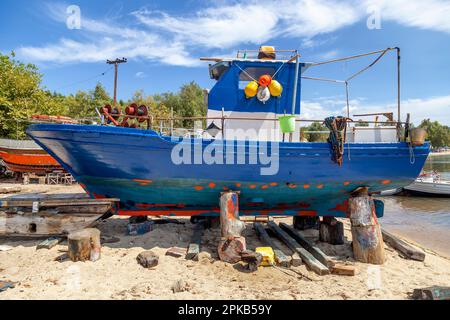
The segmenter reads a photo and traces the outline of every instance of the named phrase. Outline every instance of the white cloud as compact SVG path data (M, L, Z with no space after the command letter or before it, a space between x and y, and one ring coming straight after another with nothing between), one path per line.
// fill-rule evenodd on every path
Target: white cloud
M450 33L450 1L442 0L428 0L424 1L418 0L368 0L366 4L379 8L381 15L381 20L390 20L406 26L443 32Z
M143 72L140 71L135 74L136 78L145 78L146 76L147 75Z
M402 120L405 121L407 112L411 114L411 121L417 125L424 119L430 118L432 120L437 120L443 124L450 125L450 95L445 96L432 97L421 99L406 99L401 101ZM346 105L345 100L335 96L333 97L324 97L303 101L301 105L301 117L305 119L323 119L328 116L346 115ZM372 104L366 103L366 99L360 98L350 100L350 118L354 114L359 114L381 112L394 112L394 119L397 114L397 107L395 103L381 104ZM354 120L359 120L357 116Z
M367 0L363 1L351 0L291 0L249 0L243 3L229 2L221 2L201 8L194 12L181 15L174 15L161 11L152 11L144 8L131 13L132 19L128 16L110 16L106 19L90 19L81 8L81 30L70 32L56 42L38 46L25 46L16 50L18 54L32 61L47 61L59 63L88 62L97 62L120 56L125 56L131 59L142 59L167 64L185 66L198 66L196 52L211 50L218 55L229 52L239 46L254 46L267 43L273 39L283 37L300 39L306 46L320 45L322 41L317 36L331 33L342 28L364 20L368 17L367 8L374 5L380 8L382 21L389 20L407 26L450 33L450 1L430 0ZM46 12L49 17L65 26L67 4L52 2L46 6ZM335 56L337 52L328 52Z

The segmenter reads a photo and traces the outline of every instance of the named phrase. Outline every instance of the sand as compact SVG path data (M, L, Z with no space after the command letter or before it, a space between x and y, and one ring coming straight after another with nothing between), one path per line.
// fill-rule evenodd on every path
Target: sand
M353 261L350 244L351 238L348 221L344 220L346 241L344 245L333 246L328 244L318 243L325 253L355 265L358 271L357 276L341 276L335 275L317 276L303 265L292 269L307 276L311 281L291 271L284 271L271 267L261 267L255 272L249 273L240 264L232 265L219 261L216 251L220 229L210 229L205 232L199 262L164 255L171 246L186 248L194 226L188 219L181 219L185 225L169 224L157 225L149 233L138 236L126 236L127 217L113 217L97 225L103 235L119 237L120 242L103 244L100 261L92 262L72 262L68 260L60 262L54 260L68 250L65 241L50 250L44 249L36 250L39 239L21 239L9 237L0 237L0 244L13 247L7 251L0 251L0 280L15 281L15 288L0 292L0 299L227 299L407 299L414 289L435 285L450 286L450 259L426 250L426 260L422 262L404 259L396 251L386 246L386 263L380 267ZM159 255L159 264L152 269L145 269L136 262L136 257L141 251L150 249ZM29 185L25 192L72 192L82 192L78 186L63 187L37 186ZM252 223L248 222L244 234L250 249L261 246L252 227ZM312 240L318 241L318 233L315 229L302 232ZM173 292L174 285L182 292ZM287 255L290 251L283 246L283 250ZM284 218L284 222L291 222L290 218Z

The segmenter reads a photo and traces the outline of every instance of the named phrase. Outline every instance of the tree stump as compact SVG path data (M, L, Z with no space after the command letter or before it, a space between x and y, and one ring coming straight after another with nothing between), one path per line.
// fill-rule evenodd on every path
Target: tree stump
M321 242L325 242L334 245L340 245L344 244L344 228L343 223L337 220L333 217L323 217L323 219L320 223L319 232L319 238Z
M101 244L100 241L100 230L93 228L88 228L73 232L68 235L68 254L69 258L73 261L87 261L85 260L95 261L100 259Z
M352 233L352 243L354 256L357 261L374 264L383 264L385 260L384 248L384 244L381 231L381 227L378 223L375 211L375 206L373 200L367 193L367 188L363 188L361 191L351 197L349 201L350 209L350 220L352 225L351 229Z
M220 199L220 212L221 234L221 239L218 248L218 253L221 260L230 263L235 263L241 260L241 252L246 250L245 238L240 235L245 228L245 223L239 220L238 192L228 191L222 193Z

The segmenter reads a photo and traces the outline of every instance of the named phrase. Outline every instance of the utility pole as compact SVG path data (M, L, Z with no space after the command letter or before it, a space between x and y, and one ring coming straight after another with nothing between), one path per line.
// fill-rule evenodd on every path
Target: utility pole
M114 64L115 69L114 84L114 99L113 106L115 107L117 103L117 87L118 69L118 65L121 63L126 63L127 61L128 60L125 58L120 59L118 58L114 60L107 60L107 64Z

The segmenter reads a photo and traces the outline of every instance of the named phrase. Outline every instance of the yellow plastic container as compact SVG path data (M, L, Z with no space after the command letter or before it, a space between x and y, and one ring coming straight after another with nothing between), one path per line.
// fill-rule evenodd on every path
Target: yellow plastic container
M250 81L246 86L244 90L246 97L249 98L253 97L257 94L258 88L258 83L255 81Z
M272 248L270 247L257 247L255 250L255 252L259 253L263 256L261 265L264 266L271 266L275 264L275 256Z

